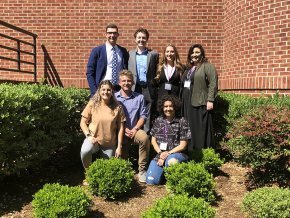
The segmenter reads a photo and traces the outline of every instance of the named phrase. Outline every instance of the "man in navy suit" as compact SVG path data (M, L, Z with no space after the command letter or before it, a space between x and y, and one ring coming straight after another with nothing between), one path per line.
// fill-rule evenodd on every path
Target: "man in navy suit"
M96 47L92 49L88 62L87 66L87 70L86 74L88 82L90 89L91 95L92 97L95 93L99 84L103 80L110 80L113 84L117 92L120 88L118 82L114 83L112 76L113 72L113 59L114 51L117 55L116 68L117 73L124 69L128 69L128 63L129 55L126 49L116 44L119 35L118 31L118 27L114 24L109 24L106 28L106 35L105 33L107 39L105 44ZM118 74L117 77L118 79Z

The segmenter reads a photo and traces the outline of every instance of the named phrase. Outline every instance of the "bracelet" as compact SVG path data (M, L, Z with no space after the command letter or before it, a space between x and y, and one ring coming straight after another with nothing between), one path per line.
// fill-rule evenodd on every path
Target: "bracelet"
M134 129L138 131L140 128L139 128L135 126Z
M91 135L92 134L88 133L87 132L86 137L90 137Z

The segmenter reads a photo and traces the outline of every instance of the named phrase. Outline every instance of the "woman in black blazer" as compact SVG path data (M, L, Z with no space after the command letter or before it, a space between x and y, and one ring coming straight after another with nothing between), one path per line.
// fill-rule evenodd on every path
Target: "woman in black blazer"
M156 76L153 81L154 86L157 88L157 101L163 97L161 96L168 95L173 95L177 97L179 97L180 91L180 86L181 78L183 74L184 70L184 68L180 61L179 54L176 47L174 45L170 44L164 48L163 56L158 66L158 70L157 71Z

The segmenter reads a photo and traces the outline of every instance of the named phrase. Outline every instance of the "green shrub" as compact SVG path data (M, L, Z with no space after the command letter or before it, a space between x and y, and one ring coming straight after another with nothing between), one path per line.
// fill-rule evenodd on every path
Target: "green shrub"
M35 194L32 203L34 216L37 218L66 218L68 217L73 218L82 217L88 214L88 210L91 203L90 199L84 192L80 187L70 187L66 185L61 185L57 183L55 184L47 184L40 190Z
M189 196L189 197L193 196L197 198L201 197L205 199L206 201L211 202L215 200L214 189L215 183L213 178L211 174L206 170L202 164L197 164L193 162L187 163L182 163L171 166L165 169L166 187L172 192L176 194L180 194Z
M195 162L203 164L206 170L211 173L215 173L218 169L224 162L220 157L220 155L219 154L215 152L215 150L211 148L207 148L207 149L198 150L194 150L193 155L193 159Z
M272 106L266 106L264 107L258 107L253 110L236 121L228 132L227 137L229 140L225 145L233 155L236 160L242 164L251 166L254 170L258 170L271 176L273 181L282 179L281 175L287 175L289 166L290 154L290 109L286 108L283 109ZM287 181L287 177L283 179Z
M36 168L40 166L42 161L47 159L56 154L58 150L64 151L78 144L78 148L81 142L80 138L83 138L79 127L80 113L87 101L88 91L72 88L66 89L34 84L35 85L21 84L17 85L5 84L0 84L0 131L1 135L0 140L0 158L1 170L0 177L13 174L18 173L27 168Z
M110 158L112 159L97 159L89 168L86 173L86 178L92 193L106 198L113 199L123 196L131 189L134 176L134 172L132 168L131 163L122 159Z
M197 199L192 197L191 199L186 196L182 195L177 195L175 196L168 196L164 198L157 201L154 206L149 209L143 213L143 218L199 218L213 218L215 215L215 210L209 206L210 205L201 198Z
M270 187L265 187L253 191L248 193L243 200L242 209L245 212L251 217L262 218L290 218L290 188L286 189Z
M258 106L265 106L269 105L269 106L273 105L279 108L286 108L290 109L290 96L279 95L279 93L272 96L265 97L264 95L255 98L250 96L230 93L219 92L219 93L215 102L215 107L214 111L213 122L214 127L215 137L217 144L222 141L228 130L235 122L237 119L251 111L254 108Z

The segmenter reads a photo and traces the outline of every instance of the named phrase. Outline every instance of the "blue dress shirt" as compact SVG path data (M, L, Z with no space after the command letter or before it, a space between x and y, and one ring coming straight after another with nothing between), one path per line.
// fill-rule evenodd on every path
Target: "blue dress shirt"
M132 129L137 123L140 118L146 119L148 115L148 112L146 108L146 104L143 95L132 91L132 95L129 97L125 97L121 95L121 91L115 92L115 96L118 102L121 104L125 114L126 118L126 122L125 124L127 128Z
M141 54L137 52L136 55L137 78L137 84L144 85L148 84L147 83L147 60L148 50L146 50L141 53Z

